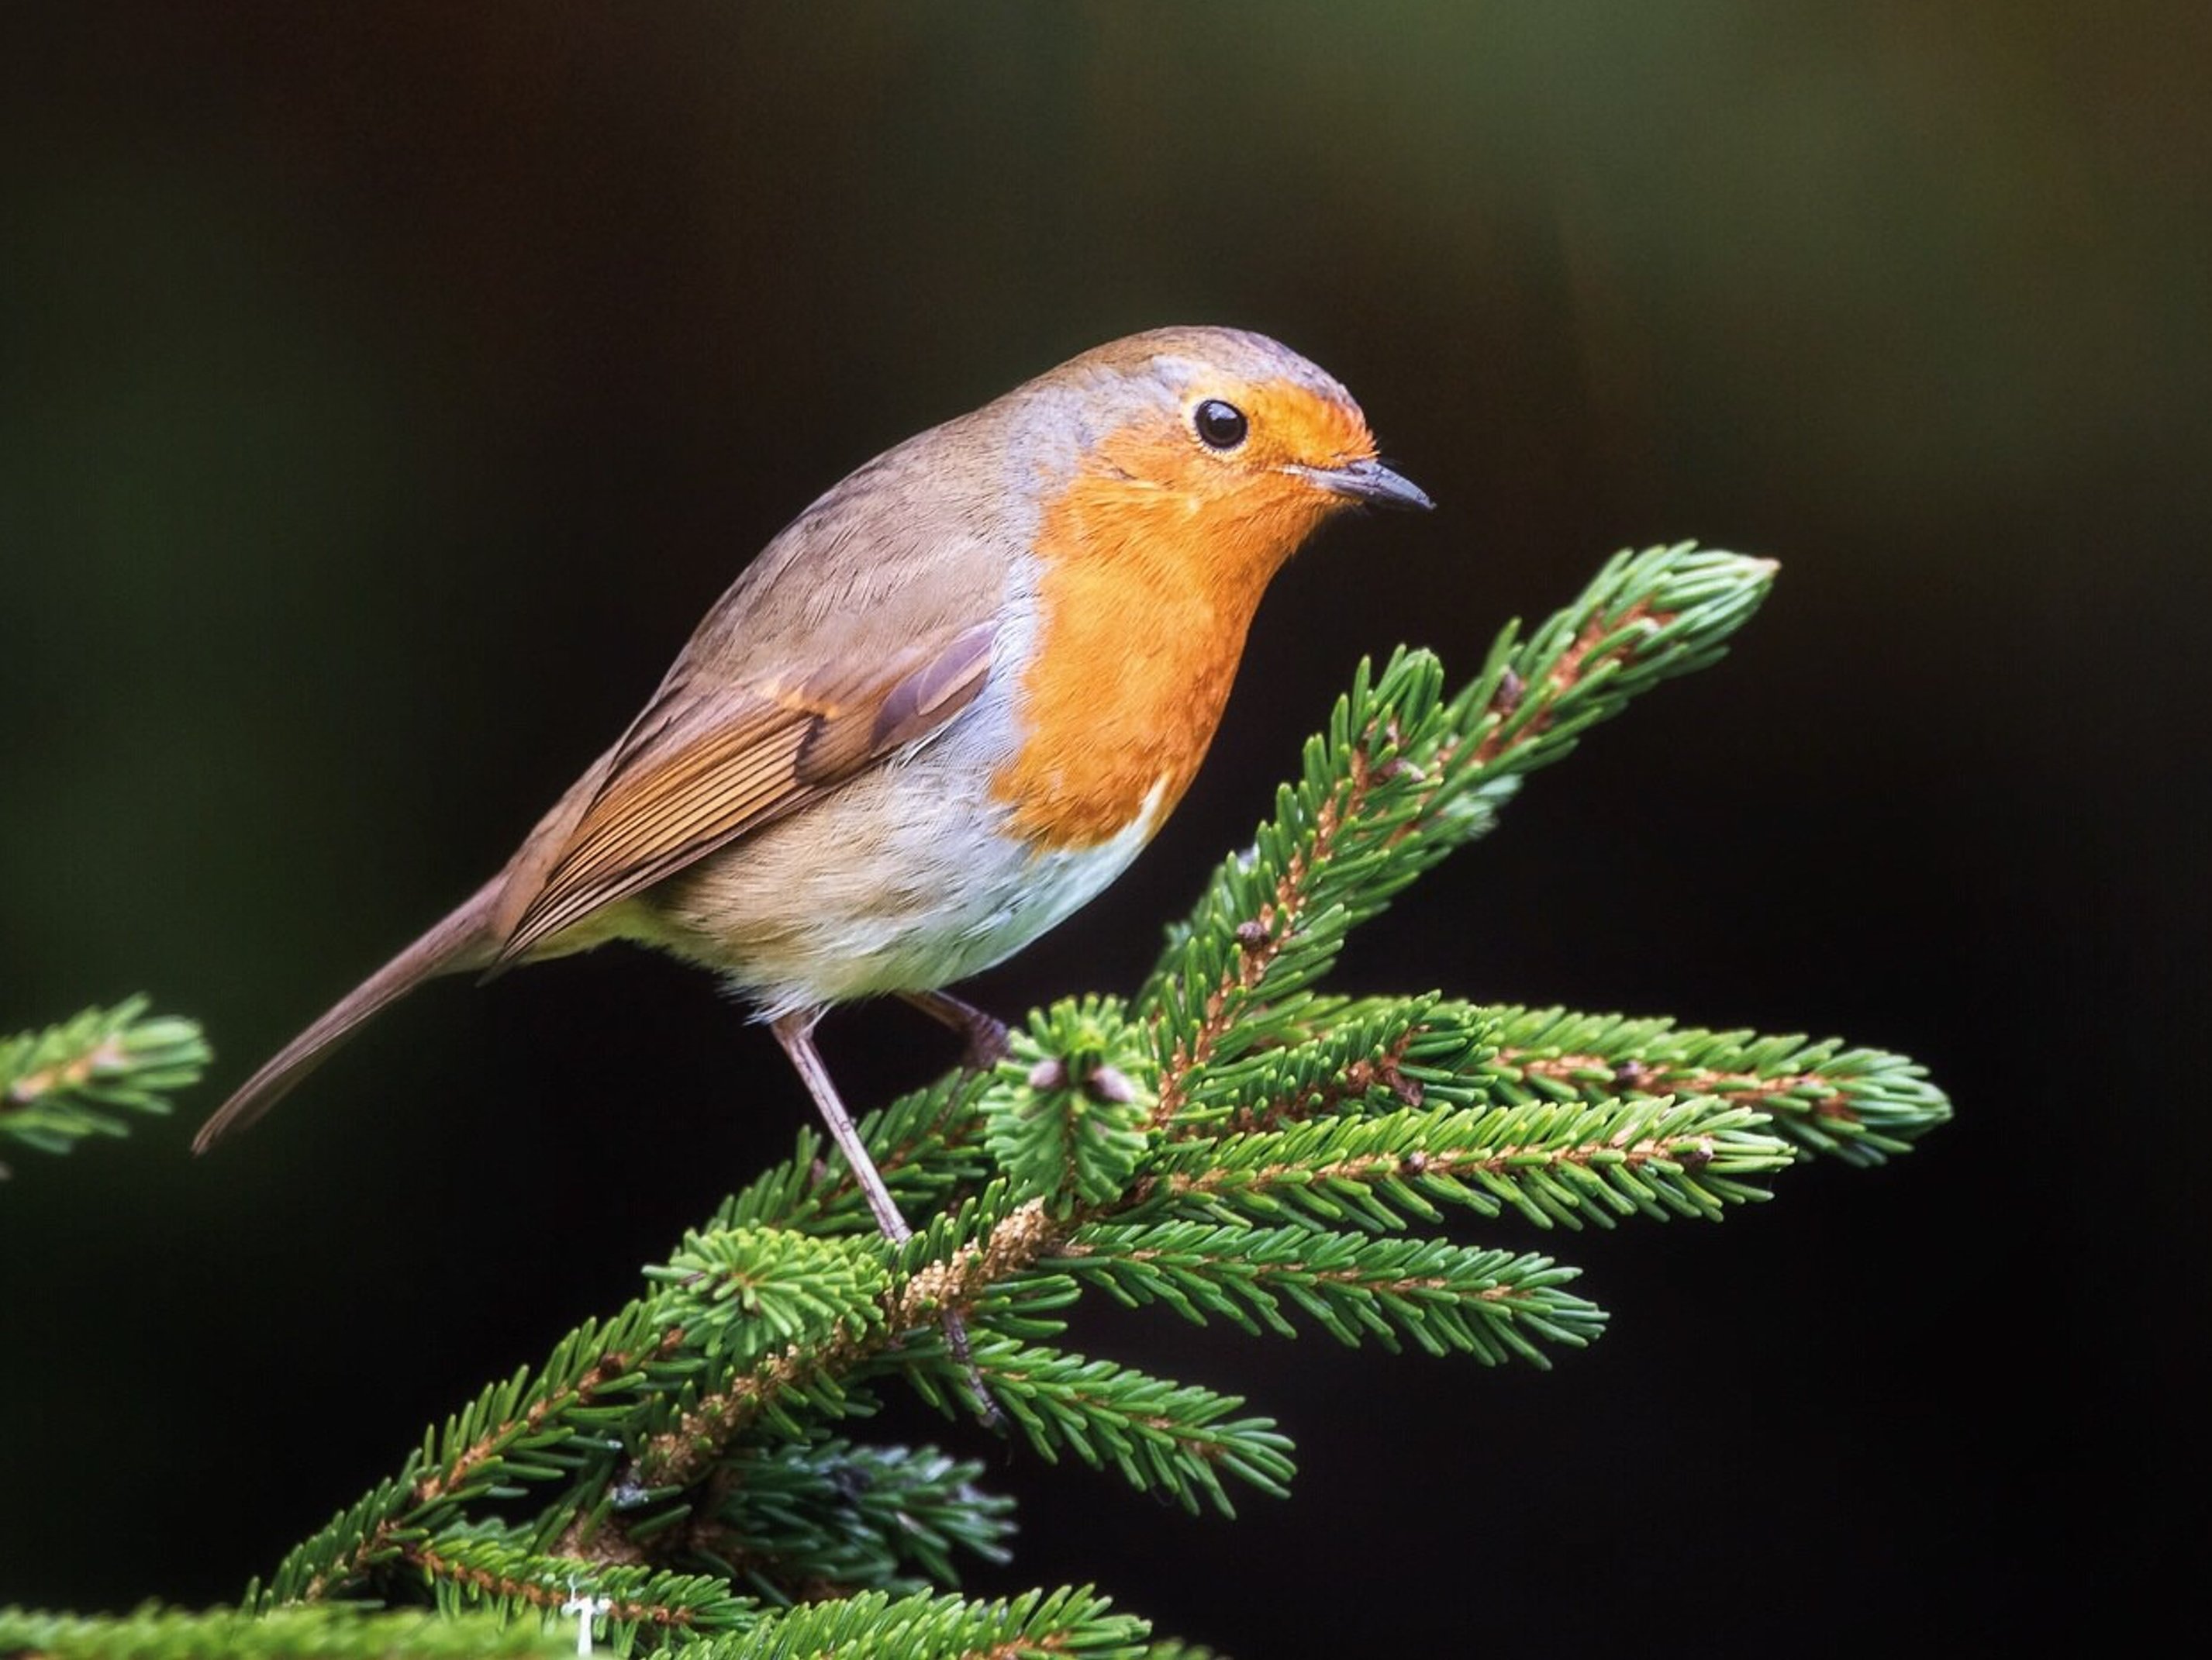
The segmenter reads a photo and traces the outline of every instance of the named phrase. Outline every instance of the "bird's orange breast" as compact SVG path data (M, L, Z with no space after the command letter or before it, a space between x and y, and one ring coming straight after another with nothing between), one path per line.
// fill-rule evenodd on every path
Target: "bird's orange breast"
M1012 807L1014 830L1045 848L1095 847L1120 835L1150 809L1158 823L1183 794L1200 764L1224 708L1251 618L1269 580L1329 509L1316 493L1289 477L1237 480L1231 489L1201 471L1177 468L1176 437L1160 440L1125 434L1107 439L1043 515L1035 546L1041 567L1038 636L1018 696L1025 736L1020 750L994 779L994 794Z

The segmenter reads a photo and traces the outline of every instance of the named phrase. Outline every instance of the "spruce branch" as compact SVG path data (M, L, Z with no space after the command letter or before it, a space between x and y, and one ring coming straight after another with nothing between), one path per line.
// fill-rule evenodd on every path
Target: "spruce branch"
M1108 1600L1085 1586L989 1601L968 1601L953 1596L914 1596L894 1600L878 1592L802 1607L761 1620L749 1633L688 1648L690 1660L799 1660L864 1655L870 1660L1048 1660L1048 1657L1075 1657L1079 1660L1144 1660L1146 1627L1133 1616L1112 1613Z
M196 1023L176 1017L145 1017L149 999L137 995L109 1009L89 1008L72 1019L41 1031L0 1038L0 1134L40 1152L64 1153L88 1135L125 1135L129 1126L120 1113L164 1115L170 1110L167 1096L196 1082L211 1055Z
M1186 1105L1176 1119L1181 1134L1258 1131L1357 1108L1381 1110L1458 1105L1480 1098L1472 1078L1494 1052L1493 1020L1481 1011L1431 994L1365 1000L1306 997L1270 1022L1271 1046L1209 1067L1187 1081Z
M596 1620L619 1654L627 1654L647 1634L664 1645L673 1639L744 1630L757 1620L757 1602L732 1595L726 1580L715 1575L672 1573L635 1564L613 1564L537 1554L498 1538L449 1535L411 1546L406 1558L430 1587L441 1612L489 1611L503 1621L526 1621L545 1627L564 1618L564 1607L585 1597L601 1606Z
M1499 1044L1494 1059L1482 1068L1484 1094L1499 1101L1583 1100L1698 1093L1748 1106L1770 1116L1778 1133L1807 1151L1868 1166L1908 1151L1918 1138L1951 1118L1950 1103L1919 1065L1902 1056L1828 1040L1810 1043L1801 1035L1759 1036L1747 1031L1715 1031L1679 1027L1669 1018L1576 1014L1561 1009L1506 1007L1490 1010Z
M1206 1143L1177 1143L1162 1155L1140 1213L1263 1223L1296 1219L1382 1230L1440 1219L1439 1206L1460 1207L1492 1218L1509 1210L1538 1226L1612 1225L1620 1216L1718 1218L1725 1206L1766 1196L1747 1180L1788 1166L1794 1156L1787 1144L1764 1131L1765 1115L1715 1097L1596 1102L1586 1106L1547 1103L1451 1112L1406 1111L1330 1119Z
M736 1370L748 1369L772 1350L855 1336L881 1319L878 1304L887 1285L881 1268L867 1252L846 1241L816 1238L778 1230L744 1228L690 1234L665 1265L647 1269L646 1279L671 1288L661 1304L684 1330L686 1344L708 1359L726 1359Z
M1156 1120L1176 1122L1210 1067L1273 1039L1271 1025L1333 963L1346 934L1442 857L1487 830L1519 777L1565 757L1584 731L1660 681L1711 664L1766 595L1776 565L1686 544L1614 556L1578 599L1525 640L1509 624L1474 680L1447 699L1441 666L1428 653L1399 650L1378 675L1363 662L1324 733L1308 742L1299 781L1279 791L1275 818L1261 827L1252 848L1220 866L1188 919L1176 928L1133 1009L1154 1026L1161 1073Z
M958 1582L961 1554L1001 1565L1011 1559L1012 1500L978 1487L981 1462L951 1457L933 1447L866 1446L836 1437L820 1442L746 1447L726 1460L714 1480L717 1503L695 1523L685 1542L689 1558L771 1602L784 1600L791 1585L833 1586L911 1593Z
M1717 1219L1809 1152L1875 1163L1948 1116L1948 1104L1912 1062L1871 1049L1418 994L1346 997L1320 987L1347 934L1438 859L1485 831L1524 775L1567 754L1585 730L1658 681L1713 661L1771 585L1771 564L1682 545L1616 557L1573 605L1528 635L1505 629L1474 679L1455 691L1425 652L1361 668L1248 852L1221 865L1134 999L1073 998L1033 1013L1000 1065L942 1079L861 1118L859 1130L919 1231L898 1245L880 1239L849 1174L813 1132L646 1272L641 1294L434 1426L398 1471L289 1555L250 1609L405 1597L538 1625L580 1594L604 1601L611 1642L701 1655L1169 1654L1087 1590L980 1602L940 1594L965 1558L1003 1561L1012 1520L972 1461L848 1436L896 1383L957 1420L979 1376L1022 1441L1048 1462L1071 1455L1188 1508L1231 1511L1232 1482L1279 1496L1294 1472L1289 1441L1238 1398L1061 1347L1077 1304L1090 1293L1278 1337L1315 1325L1340 1341L1540 1365L1601 1335L1606 1315L1575 1289L1576 1268L1515 1245L1433 1237L1446 1219L1554 1230L1639 1219ZM957 1313L972 1352L953 1353L945 1316Z
M560 1342L544 1365L491 1386L429 1436L404 1468L290 1554L274 1576L265 1602L277 1603L342 1596L462 1527L468 1507L557 1481L571 1489L549 1512L560 1535L589 1545L614 1506L644 1510L700 1480L738 1430L766 1415L796 1426L796 1412L834 1416L838 1397L793 1356L830 1353L842 1341L859 1351L882 1318L883 1274L866 1243L747 1228L689 1236L667 1265L647 1273L659 1289L606 1322L588 1322Z
M381 1571L399 1558L404 1544L422 1535L422 1529L403 1526L420 1468L419 1455L410 1454L398 1473L381 1482L289 1552L264 1586L258 1578L250 1584L241 1603L248 1611L262 1613L343 1598L370 1574Z
M1195 1513L1202 1498L1225 1516L1236 1513L1218 1476L1224 1470L1275 1497L1285 1496L1292 1468L1289 1443L1266 1418L1226 1419L1243 1403L1242 1398L1152 1377L1115 1363L1024 1346L992 1336L976 1343L975 1359L1010 1420L1048 1462L1067 1449L1094 1467L1113 1466L1138 1490L1164 1493Z
M1296 1335L1280 1304L1288 1300L1347 1346L1370 1336L1395 1353L1401 1332L1435 1355L1455 1350L1495 1365L1514 1354L1543 1366L1549 1361L1529 1338L1583 1347L1601 1331L1604 1316L1593 1304L1559 1289L1577 1274L1545 1257L1461 1247L1443 1241L1342 1234L1303 1226L1273 1229L1188 1223L1087 1229L1046 1265L1106 1287L1130 1307L1161 1301L1195 1323L1224 1317L1253 1334Z
M198 1612L148 1607L125 1615L89 1617L0 1608L0 1653L15 1660L503 1660L573 1655L574 1639L535 1627L510 1627L489 1614L444 1617L423 1610L376 1613L349 1607L289 1608L259 1614L233 1609Z
M1125 1189L1151 1144L1150 1104L1137 1080L1150 1076L1152 1060L1139 1032L1128 1024L1119 1000L1091 997L1067 1002L1034 1014L1028 1030L1012 1035L1012 1053L998 1070L999 1087L984 1092L985 1149L1011 1178L1015 1193L1043 1196L1054 1214L1065 1217L1077 1206L1109 1203Z

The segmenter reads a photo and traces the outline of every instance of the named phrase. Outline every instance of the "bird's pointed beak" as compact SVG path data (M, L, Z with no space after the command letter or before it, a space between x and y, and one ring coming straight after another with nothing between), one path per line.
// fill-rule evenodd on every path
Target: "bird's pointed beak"
M1311 482L1323 489L1361 502L1376 506L1428 511L1435 506L1431 497L1416 484L1370 457L1328 467L1310 467L1297 469Z

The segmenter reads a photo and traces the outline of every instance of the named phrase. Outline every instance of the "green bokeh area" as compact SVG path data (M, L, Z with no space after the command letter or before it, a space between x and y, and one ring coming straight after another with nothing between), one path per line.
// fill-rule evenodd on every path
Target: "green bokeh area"
M1438 513L1333 527L1277 584L1213 757L1173 825L1109 897L974 990L1005 1014L1074 990L1127 991L1220 851L1241 842L1361 654L1412 640L1470 672L1499 622L1563 603L1612 549L1691 537L1783 560L1777 595L1727 664L1639 705L1355 944L1345 982L1844 1035L1928 1061L1960 1118L1893 1170L1793 1175L1775 1204L1730 1222L1554 1243L1614 1316L1604 1342L1544 1377L1101 1319L1077 1338L1154 1371L1250 1395L1301 1443L1295 1497L1227 1524L1152 1509L1103 1478L991 1454L1027 1520L1013 1568L975 1590L1091 1579L1170 1630L1249 1656L1441 1644L1811 1651L1913 1633L1996 1645L2089 1610L2148 1607L2187 1559L2148 1495L2202 1478L2202 1203L2180 1140L2212 933L2197 828L2212 559L2212 14L2200 4L1496 3L1390 5L40 5L0 11L0 1028L34 1025L137 990L206 1023L220 1059L185 1120L476 882L635 710L703 608L783 520L869 454L1101 339L1164 322L1231 322L1274 333L1340 374ZM698 976L614 951L476 990L442 985L387 1018L261 1129L196 1163L183 1121L16 1168L0 1192L0 1602L94 1608L223 1598L395 1463L424 1423L618 1298L720 1195L786 1148L808 1109L773 1046ZM830 1064L865 1104L951 1063L940 1033L892 1008L829 1023ZM987 1441L895 1408L884 1432Z

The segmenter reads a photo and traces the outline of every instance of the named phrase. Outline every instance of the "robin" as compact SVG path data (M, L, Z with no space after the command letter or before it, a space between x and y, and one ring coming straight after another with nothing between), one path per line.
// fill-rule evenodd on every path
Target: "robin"
M1102 891L1149 841L1190 784L1221 716L1255 608L1269 581L1316 526L1357 503L1428 508L1426 495L1381 462L1362 412L1338 380L1269 337L1222 327L1145 331L1091 350L977 410L898 444L836 484L775 538L710 610L641 714L532 830L506 867L257 1071L199 1130L197 1152L269 1110L356 1027L426 979L556 958L617 938L657 947L716 973L769 1025L797 1069L886 1235L902 1241L909 1231L839 1099L812 1037L828 1006L881 994L898 994L966 1037L971 1061L1004 1052L1004 1027L940 989L1013 954Z

